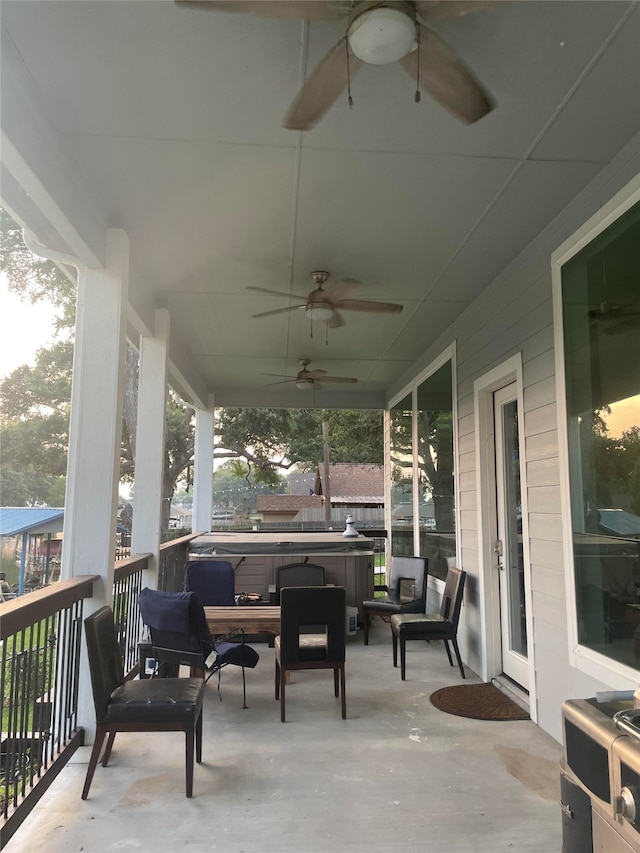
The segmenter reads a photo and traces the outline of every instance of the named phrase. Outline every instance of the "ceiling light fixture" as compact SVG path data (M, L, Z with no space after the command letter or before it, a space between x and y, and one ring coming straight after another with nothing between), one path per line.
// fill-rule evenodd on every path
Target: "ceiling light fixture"
M349 44L354 54L364 62L375 65L384 65L397 61L407 55L416 46L416 23L410 12L382 6L365 11L353 20L349 28L348 35Z
M308 379L302 378L296 380L296 387L301 390L308 390L313 388L314 383L312 379L306 378Z
M325 301L309 301L305 307L305 313L309 320L314 321L328 321L333 316L334 310L331 304Z

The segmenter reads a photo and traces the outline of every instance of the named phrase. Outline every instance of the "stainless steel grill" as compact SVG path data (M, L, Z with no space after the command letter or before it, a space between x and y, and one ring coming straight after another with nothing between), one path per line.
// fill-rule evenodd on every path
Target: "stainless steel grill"
M600 702L595 699L567 700L562 707L565 753L562 773L563 853L581 853L605 850L609 853L631 853L640 851L640 709L634 708L632 700Z

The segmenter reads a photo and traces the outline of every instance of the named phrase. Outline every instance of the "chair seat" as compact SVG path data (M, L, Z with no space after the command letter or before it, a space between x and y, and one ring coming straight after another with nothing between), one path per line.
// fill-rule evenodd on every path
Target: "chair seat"
M451 622L437 613L404 613L402 614L394 614L391 618L391 623L392 631L401 638L412 638L423 639L430 635L435 635L443 632L450 633L452 629Z
M303 662L324 661L327 656L327 644L326 635L322 634L301 634L299 642L299 662ZM276 655L280 655L280 639L279 635L275 640Z
M361 603L364 610L374 610L387 613L420 613L423 605L420 600L414 600L407 602L403 602L392 595L386 595L370 600L366 600Z
M239 642L219 642L214 642L214 649L218 656L226 661L226 663L248 668L255 668L260 657L254 648Z
M173 678L171 679L148 679L128 681L115 689L110 697L107 709L106 723L119 722L153 723L176 722L182 717L186 720L196 718L201 710L204 693L204 680L197 678Z

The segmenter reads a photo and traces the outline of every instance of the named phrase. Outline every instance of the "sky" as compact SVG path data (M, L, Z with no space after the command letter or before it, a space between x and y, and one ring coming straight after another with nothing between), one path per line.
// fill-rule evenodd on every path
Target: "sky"
M8 290L6 277L0 273L0 377L4 377L23 364L34 364L36 350L50 343L53 338L53 312L50 302L40 301L35 304L20 299Z

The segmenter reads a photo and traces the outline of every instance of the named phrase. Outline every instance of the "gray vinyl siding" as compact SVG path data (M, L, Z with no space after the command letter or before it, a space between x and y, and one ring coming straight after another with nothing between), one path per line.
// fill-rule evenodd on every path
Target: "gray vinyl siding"
M460 644L464 660L475 673L481 672L483 633L480 616L478 509L474 381L518 353L522 359L529 546L533 636L529 636L530 650L534 654L538 724L558 740L562 740L560 707L565 698L591 695L604 686L569 664L566 588L561 507L551 269L551 254L640 171L640 138L635 139L554 222L550 223L533 243L514 260L432 347L404 380L410 381L455 340L457 381L457 449L456 480L459 516L459 564L469 573L460 630Z

